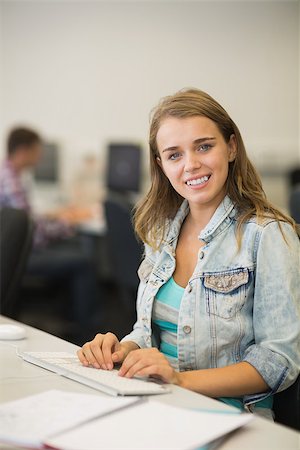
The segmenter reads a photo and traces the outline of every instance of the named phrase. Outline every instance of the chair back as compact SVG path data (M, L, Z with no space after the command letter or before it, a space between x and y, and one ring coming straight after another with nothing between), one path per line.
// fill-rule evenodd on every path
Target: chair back
M296 381L287 389L281 392L277 393L274 397L274 403L273 408L275 415L275 422L277 422L295 429L300 431L300 374Z
M128 288L133 290L137 288L139 281L137 274L137 270L141 261L142 255L142 245L138 242L133 229L131 210L130 206L124 201L113 199L107 199L104 204L105 213L107 224L107 236L109 247L109 251L112 264L112 274L114 281L122 287Z
M289 197L289 205L290 215L292 216L296 223L300 224L300 185L298 185L298 186L291 190Z
M0 313L16 319L17 314L18 292L25 269L27 260L31 249L33 233L33 224L26 211L5 207L0 210Z

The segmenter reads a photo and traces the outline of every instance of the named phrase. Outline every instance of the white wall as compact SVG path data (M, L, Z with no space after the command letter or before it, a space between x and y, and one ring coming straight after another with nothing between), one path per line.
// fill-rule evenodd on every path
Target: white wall
M1 154L1 150L3 151L1 148L2 141L1 141L3 126L3 114L2 114L4 109L3 100L3 90L4 92L3 85L3 79L2 75L3 69L3 56L2 51L3 45L3 36L2 11L2 7L1 0L0 1L0 156Z
M146 1L127 2L15 1L1 1L2 23L2 106L3 120L0 132L2 145L8 128L17 123L24 123L38 128L47 139L56 140L61 144L64 180L70 178L81 156L87 152L101 154L109 140L130 140L146 143L150 110L162 96L187 86L195 86L207 91L222 103L240 127L251 156L261 166L275 166L281 170L299 158L299 5L297 1L254 2Z

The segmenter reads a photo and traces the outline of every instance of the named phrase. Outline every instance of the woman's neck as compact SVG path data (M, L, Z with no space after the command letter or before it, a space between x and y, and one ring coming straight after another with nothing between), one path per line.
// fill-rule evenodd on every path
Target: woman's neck
M214 214L216 210L221 202L219 204L205 205L200 205L196 203L189 203L190 212L189 213L187 218L189 222L191 228L194 228L198 230L203 230L209 222Z

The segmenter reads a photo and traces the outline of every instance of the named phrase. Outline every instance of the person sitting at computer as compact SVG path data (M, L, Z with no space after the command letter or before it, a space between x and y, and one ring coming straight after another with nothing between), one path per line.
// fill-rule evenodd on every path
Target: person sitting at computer
M16 128L11 131L8 137L7 146L7 157L4 161L0 169L0 207L6 206L26 210L29 214L33 214L26 188L22 178L24 172L35 167L39 160L42 153L42 142L40 137L35 131L24 128ZM34 246L37 248L47 245L51 240L60 237L70 237L73 233L72 229L66 221L60 221L53 218L40 216L35 218Z
M265 196L259 176L247 156L239 130L227 113L213 98L200 90L191 89L181 91L162 100L154 112L150 129L151 188L135 213L135 228L138 235L145 243L145 257L138 271L140 280L137 302L137 320L132 332L120 341L113 333L99 334L77 352L82 364L104 369L112 369L115 363L123 363L118 374L123 377L152 376L257 413L272 418L272 395L290 386L297 379L300 364L299 275L299 244L294 221L269 203Z
M95 271L89 258L84 253L76 240L73 224L67 220L68 214L61 214L62 220L57 212L42 216L35 215L30 204L29 197L22 179L23 172L35 167L38 162L42 152L42 140L38 133L31 129L18 126L10 131L7 141L7 156L0 168L0 207L9 207L26 210L33 220L34 224L33 250L28 263L27 274L36 275L67 281L71 294L72 311L73 315L72 319L76 322L79 333L77 337L80 342L84 341L90 332L89 328L91 319L97 299L97 283Z

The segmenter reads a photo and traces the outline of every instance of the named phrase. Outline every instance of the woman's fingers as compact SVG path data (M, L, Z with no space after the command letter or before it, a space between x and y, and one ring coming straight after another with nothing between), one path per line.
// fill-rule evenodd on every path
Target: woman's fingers
M140 362L139 369L140 370L144 367L146 363L146 359L149 354L149 350L148 352L144 350L136 350L136 351L129 353L125 359L119 371L119 375L122 376L127 376L131 377L134 376L135 372L134 372L133 368L136 364ZM141 364L142 361L143 367Z
M140 371L146 367L147 367L147 363L142 359L140 359L130 365L126 366L128 367L123 367L123 364L119 371L119 375L127 378L131 378L133 377Z
M111 356L114 350L114 348L119 342L116 336L111 333L104 334L97 334L93 340L84 344L82 348L77 352L78 357L82 364L86 366L88 365L92 365L96 368L109 369L113 369L113 362Z
M112 354L112 359L114 362L119 363L123 362L129 353L138 349L139 349L139 346L135 343L131 341L119 342L115 345L114 351Z
M86 365L92 365L97 368L108 369L113 369L114 363L124 361L119 371L119 375L124 377L131 378L135 376L155 376L168 383L178 384L178 373L174 371L169 362L164 355L155 348L147 349L136 349L131 351L124 343L120 343L117 337L111 333L104 334L106 335L99 334L91 341L86 343L77 353L82 364Z
M88 361L89 365L93 365L94 367L99 368L104 364L104 361L101 348L102 346L102 339L101 338L98 334L93 340L83 345L82 350L83 353L86 360Z
M115 350L112 354L112 361L116 363L122 363L126 356L126 351L122 345L123 344L120 344L116 346Z
M141 376L156 376L162 379L167 382L172 383L176 378L174 369L170 365L168 361L163 354L155 348L150 349L143 349L134 351L129 353L129 355L125 359L119 371L119 375L130 378L136 375Z
M86 366L89 364L83 352L82 348L77 351L77 355L81 363Z
M114 364L113 365L112 354L116 346L118 345L119 341L115 335L111 333L107 333L103 341L102 350L103 355L104 359L104 363L107 369L110 370L113 368Z
M103 347L103 343L105 339L105 335L100 335L100 334L95 337L93 341L91 341L87 347L87 353L92 356L91 357L90 364L91 364L96 368L105 368L105 362L102 349Z

